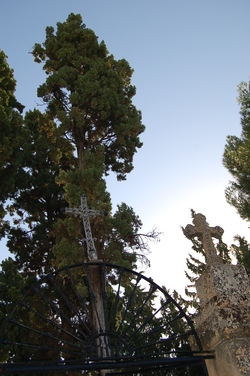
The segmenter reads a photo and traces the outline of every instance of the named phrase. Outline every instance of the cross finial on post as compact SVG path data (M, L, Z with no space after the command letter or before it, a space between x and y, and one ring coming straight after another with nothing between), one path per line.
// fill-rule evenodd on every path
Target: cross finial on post
M185 229L183 227L183 232L186 237L190 239L197 237L201 240L206 256L206 260L207 264L222 263L222 259L218 256L212 238L220 239L224 231L221 227L217 226L213 227L209 227L208 223L206 221L206 217L199 213L194 215L193 222L194 226L190 224L187 225Z
M103 215L101 211L89 209L87 205L87 202L86 195L82 195L81 198L81 203L80 207L76 208L65 208L65 212L72 215L81 217L83 221L84 229L86 238L87 248L87 252L89 260L90 261L98 260L98 256L95 248L94 241L92 235L89 219L91 217Z

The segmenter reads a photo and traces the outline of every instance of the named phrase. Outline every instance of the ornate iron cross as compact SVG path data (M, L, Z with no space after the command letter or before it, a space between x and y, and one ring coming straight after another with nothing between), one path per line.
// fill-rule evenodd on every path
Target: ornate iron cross
M87 202L86 195L82 195L81 198L81 203L80 207L76 208L65 208L65 212L68 214L71 214L75 216L79 216L82 218L84 227L85 237L86 235L87 251L89 261L93 261L98 259L97 253L95 248L94 241L92 235L90 223L89 218L92 217L103 215L103 212L97 210L89 209L87 205Z
M218 256L212 238L220 239L224 231L220 226L210 227L206 221L206 217L199 213L194 215L193 224L195 225L188 224L185 229L183 227L183 232L186 237L190 239L197 237L201 240L206 256L206 260L207 264L222 263L222 259Z

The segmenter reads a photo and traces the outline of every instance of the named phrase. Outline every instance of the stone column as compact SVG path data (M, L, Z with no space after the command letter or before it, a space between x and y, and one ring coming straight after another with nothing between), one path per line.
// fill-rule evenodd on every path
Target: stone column
M210 241L209 258L212 262L207 262L207 267L196 283L197 294L200 300L200 311L195 320L197 332L200 338L204 350L214 352L215 358L206 361L208 370L209 376L237 376L250 375L250 290L249 279L243 265L235 265L223 264L216 254L216 250ZM195 229L195 236L198 236L196 226L188 225L184 231L185 235L190 238ZM194 223L201 219L204 222L206 218L200 214L197 214ZM204 250L207 252L206 248L207 244L203 241ZM206 238L206 236L199 234L201 240ZM204 228L210 229L207 224Z
M215 264L209 265L196 283L197 294L200 300L201 309L196 319L196 329L205 350L214 351L215 359L207 361L209 376L235 376L250 375L250 297L249 280L244 267L240 265Z

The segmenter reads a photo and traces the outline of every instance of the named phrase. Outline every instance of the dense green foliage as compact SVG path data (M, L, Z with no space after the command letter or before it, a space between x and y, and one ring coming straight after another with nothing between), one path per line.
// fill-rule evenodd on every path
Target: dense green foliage
M235 207L240 216L244 219L248 221L250 220L250 179L249 175L250 167L250 115L249 111L250 105L250 93L249 84L245 83L241 83L238 88L239 95L238 100L240 108L242 131L240 137L234 136L229 136L228 135L223 157L223 164L231 174L233 178L226 190L226 198L229 204Z
M86 28L79 15L71 14L64 23L58 23L56 32L53 28L46 28L46 39L43 45L35 44L33 54L36 62L42 63L47 76L46 82L38 88L38 94L42 99L45 106L43 113L37 109L30 110L22 116L23 107L15 99L15 80L3 51L0 56L0 109L1 113L0 126L2 141L0 152L0 178L6 183L0 187L1 216L2 220L1 237L7 237L7 248L14 257L3 262L0 277L1 327L4 323L4 319L12 310L14 305L28 288L43 275L68 265L89 261L81 218L65 215L62 208L79 206L81 194L86 193L89 208L109 213L107 217L101 216L91 219L92 231L99 259L133 269L137 268L138 263L149 263L147 256L149 239L157 240L159 234L154 230L145 235L141 234L142 223L131 207L122 202L112 214L111 198L106 188L105 175L111 171L117 174L118 180L123 180L132 169L134 153L142 146L139 137L144 130L140 113L131 102L136 90L130 83L133 71L125 59L117 61L109 54L103 41L99 43L93 31ZM29 325L38 327L45 334L52 315L47 321L41 318L47 315L46 307L31 294L28 303L34 306L35 311L29 310L28 317ZM63 328L71 326L64 316L69 309L63 300L59 305L52 284L42 286L45 297L50 292L57 303L53 318ZM11 341L31 343L36 332L15 324L10 333ZM2 352L2 360L29 361L29 354L17 347ZM74 276L79 283L79 291L85 292L83 272ZM44 354L36 348L33 359L50 359L50 353ZM63 277L58 284L67 291L67 278ZM150 316L152 303L149 299L146 310ZM125 292L133 288L128 277ZM138 297L138 306L144 295L142 289ZM42 315L39 320L35 320L34 311ZM87 303L90 317L94 307ZM112 286L113 276L108 277L108 286ZM25 310L21 307L17 313L20 318ZM76 317L71 311L70 319L73 323ZM47 339L48 345L53 341Z
M133 167L132 162L135 151L142 146L138 136L145 130L141 120L141 114L132 103L132 99L135 94L135 87L130 84L133 71L125 59L116 61L113 55L109 55L108 51L104 42L99 43L96 34L84 25L80 15L70 14L66 22L57 24L57 31L52 27L46 28L46 39L43 45L35 44L33 51L36 63L44 63L43 68L48 76L45 83L38 88L38 95L47 105L47 112L59 123L59 127L63 135L71 140L77 151L79 168L83 170L83 155L85 151L96 152L102 147L102 152L104 156L103 165L105 173L111 170L116 172L119 179L124 179L126 175Z
M14 94L16 86L16 83L13 75L13 71L9 66L7 62L7 58L3 51L0 50L0 137L1 141L0 150L0 179L2 183L0 187L0 220L3 218L5 213L3 203L15 190L15 175L20 161L19 152L22 135L21 126L22 128L22 118L21 114L23 110L23 106L17 101ZM6 224L5 225L1 222L0 234L5 235Z
M250 222L250 177L249 173L250 169L250 100L250 88L249 83L243 82L238 86L238 102L240 106L241 124L242 128L240 137L230 135L227 138L223 156L223 163L232 176L233 178L225 192L227 202L235 208L242 219ZM242 263L246 268L248 275L250 275L250 254L247 240L243 237L236 235L235 238L238 244L232 246L233 253L239 263Z
M24 362L54 360L82 360L82 339L88 337L89 332L99 333L94 320L98 296L102 294L104 304L115 307L114 317L117 326L120 319L129 329L125 340L135 339L135 346L143 357L150 341L154 357L162 344L163 328L167 337L163 347L165 353L171 354L176 351L191 351L188 342L189 328L170 298L162 302L167 309L157 312L154 287L147 292L133 277L122 272L123 279L117 292L120 276L108 269L105 275L106 291L96 268L64 270L57 274L57 269L89 260L81 218L65 215L63 208L79 206L81 195L86 194L89 208L108 213L108 216L98 216L91 219L91 226L98 259L135 270L139 264L148 264L149 240L157 240L159 234L154 230L146 234L141 234L142 222L131 207L123 202L113 211L110 195L106 187L105 176L111 172L116 174L118 180L124 180L133 167L133 155L142 145L139 137L145 128L141 120L141 114L132 103L136 88L130 84L133 71L125 59L116 61L113 55L109 54L104 42L99 42L95 34L83 24L80 15L70 14L66 22L57 24L57 29L48 26L44 44L34 44L33 55L36 62L41 64L46 74L46 81L37 90L44 106L44 113L36 109L27 111L22 117L23 106L15 99L15 80L4 53L0 52L0 132L2 141L0 151L0 178L6 183L0 187L1 221L1 237L7 237L7 247L13 257L2 262L0 276L0 330L7 329L5 334L9 341L1 352L1 362ZM186 370L175 369L169 372L164 370L156 374L194 374ZM79 371L67 375L83 374ZM10 315L11 321L4 321ZM187 333L184 339L183 332Z
M87 260L82 224L79 218L66 218L61 209L66 206L78 206L83 192L87 195L89 207L111 213L112 209L110 196L106 189L105 175L111 170L117 173L118 179L125 179L127 173L131 171L134 152L142 145L139 138L144 129L141 120L141 115L131 102L136 90L130 83L133 71L125 59L116 61L113 56L109 55L104 42L99 43L93 31L85 27L80 15L70 14L65 23L58 23L56 32L50 26L46 30L46 39L43 45L35 44L33 54L36 62L43 62L47 78L45 83L39 87L38 92L46 107L44 114L37 110L28 111L22 119L16 109L23 109L14 98L15 83L12 72L6 61L6 57L2 54L2 75L6 76L3 81L2 110L9 117L8 124L4 116L1 128L4 149L1 152L2 178L6 183L1 194L3 208L14 220L4 222L3 235L8 234L7 246L14 255L17 268L26 272L44 273L52 269L76 262ZM137 255L148 264L145 254L148 248L147 241L138 234L143 223L130 207L122 203L112 217L92 219L93 236L97 239L96 245L99 258L136 268ZM157 234L153 230L146 238L156 238Z

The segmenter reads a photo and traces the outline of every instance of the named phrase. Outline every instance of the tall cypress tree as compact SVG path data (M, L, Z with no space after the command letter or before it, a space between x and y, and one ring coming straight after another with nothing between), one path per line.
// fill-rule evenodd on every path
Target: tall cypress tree
M57 30L51 27L46 28L46 41L42 44L35 44L33 51L35 61L42 64L47 77L45 83L38 88L38 95L46 106L44 114L37 110L27 112L23 120L18 113L18 126L10 129L10 137L19 131L23 146L18 148L18 158L13 158L14 152L7 156L6 167L15 160L13 178L1 196L3 205L9 199L6 209L13 219L6 228L8 235L8 248L15 258L4 261L0 275L0 296L2 312L7 315L11 312L14 302L22 296L24 291L44 274L64 266L88 260L81 218L66 217L61 208L79 206L82 193L87 194L89 207L110 213L112 209L111 198L106 188L105 175L112 171L116 174L118 180L123 180L132 169L134 153L142 146L140 136L144 129L141 119L141 114L131 102L136 89L131 84L132 70L126 60L115 60L114 56L109 54L104 42L99 42L95 34L83 24L80 15L70 14L66 22L57 24ZM25 312L28 327L17 325L15 320L8 334L15 346L2 353L2 361L12 361L50 360L53 355L55 360L62 360L61 352L56 355L51 349L56 340L79 336L78 317L68 302L78 304L80 315L82 301L78 295L74 302L60 297L54 286L52 278L41 285L41 289L34 302L33 294L26 295L26 301L21 303L16 312L18 318ZM91 222L98 258L130 268L137 268L138 260L148 263L145 253L148 249L148 239L158 239L158 233L154 230L144 236L140 232L142 221L127 204L122 203L112 215L96 217ZM151 333L155 343L155 355L162 338L161 326L168 325L169 337L174 336L173 329L180 337L171 345L166 344L166 351L174 351L175 346L181 350L190 350L188 342L181 337L182 326L178 324L178 310L173 306L159 317L152 314L154 307L154 289L150 295L140 286L135 300L130 304L134 291L132 277L127 277L121 286L122 297L116 313L122 317L126 308L127 320L132 320L131 335L140 332L139 345L143 351ZM107 277L107 289L110 305L115 297L115 287L118 283L117 275L109 273ZM74 274L78 290L85 298L87 274L82 269ZM57 282L66 294L70 291L72 281L66 271ZM18 344L21 338L21 342L34 344L32 355ZM41 333L43 349L36 347L36 334ZM86 305L89 311L83 320L90 321L91 305L87 299ZM11 109L17 111L20 106L16 101ZM65 360L72 359L72 352L63 356ZM47 333L53 321L53 334ZM7 178L7 170L3 170L3 178ZM46 296L51 298L51 303L47 305ZM147 320L140 314L144 310ZM81 335L87 334L85 326ZM179 374L178 370L173 370L172 374ZM69 345L65 340L65 351ZM170 327L174 320L175 328ZM12 288L7 290L9 284Z
M142 145L139 137L145 128L141 122L141 114L132 103L132 99L135 94L135 87L130 84L133 71L125 59L116 61L114 56L109 54L104 42L98 42L98 38L93 31L87 28L83 23L80 15L70 14L65 23L57 23L57 31L52 27L46 27L46 41L42 44L34 44L33 53L36 62L43 63L43 68L47 76L46 82L38 88L38 95L47 105L47 112L56 120L61 131L73 144L77 152L80 171L84 168L84 154L86 150L94 154L102 147L104 172L111 170L117 173L118 179L124 179L133 167L132 163L134 154Z
M83 192L87 195L90 207L111 213L112 208L110 196L106 188L105 176L110 170L116 172L118 180L126 178L126 174L131 172L134 153L142 146L139 137L145 128L141 122L141 114L131 102L136 90L130 83L133 71L125 59L116 61L108 52L104 42L99 42L95 34L83 24L80 15L70 14L66 22L57 24L56 32L51 26L46 29L46 41L42 44L35 44L33 54L36 62L42 63L47 76L46 82L38 88L38 94L46 106L44 114L37 110L27 112L22 127L24 147L20 151L19 167L15 177L16 181L15 192L7 209L14 220L9 232L8 248L15 256L20 269L32 272L44 273L52 268L75 262L87 260L87 255L82 252L85 245L81 219L67 218L60 210L66 206L78 206ZM130 207L123 203L112 217L92 219L93 236L98 239L96 243L98 253L101 258L119 263L125 262L126 266L135 267L138 254L147 262L144 253L148 248L147 242L138 233L143 224ZM146 238L157 238L157 233L153 231Z
M0 277L3 312L9 313L15 301L21 297L23 292L44 274L64 266L88 260L81 218L67 217L61 209L67 206L79 206L81 194L85 193L88 198L88 206L109 213L107 217L97 217L90 221L99 259L132 268L137 268L138 256L143 261L148 262L144 252L148 250L147 239L157 239L158 233L153 231L145 236L140 235L142 223L131 207L122 202L112 216L111 198L106 188L105 176L110 171L116 172L118 180L123 180L133 167L133 154L142 146L139 137L144 130L141 120L141 115L131 102L136 90L130 83L133 71L125 60L116 61L113 56L109 55L104 42L99 43L93 31L86 28L79 15L71 14L65 23L58 23L56 34L52 28L46 28L46 40L43 45L35 44L33 52L36 61L43 62L47 80L38 90L38 94L46 105L44 114L37 110L28 111L22 119L18 112L21 107L17 101L12 100L12 107L3 102L3 112L14 111L19 121L10 125L6 148L16 136L16 131L20 136L17 142L18 158L13 158L17 149L10 150L2 164L2 177L7 182L1 197L3 208L12 218L5 226L5 232L8 236L7 247L14 257L3 263ZM21 328L10 333L11 337L28 343L33 341L34 332ZM63 315L64 310L74 321L74 314L62 301L56 308L63 314L57 319L63 329L72 330ZM29 355L17 347L17 352L2 354L7 359L28 361ZM13 180L8 181L8 166L14 164ZM64 276L59 282L63 288L67 289L70 282ZM43 315L47 315L40 302L36 309ZM13 284L13 293L6 294L7 284ZM30 325L36 325L32 311L29 314ZM13 79L12 72L5 60L6 71ZM52 282L44 287L44 294L47 288L53 292ZM36 350L34 357L39 360L43 355ZM84 284L82 272L75 277ZM10 94L13 96L15 86L11 86ZM46 319L44 325L39 330L46 331ZM108 285L114 276L109 276ZM43 359L49 359L49 352ZM53 339L48 339L48 347ZM33 304L32 297L28 304ZM10 122L14 116L9 116ZM80 289L84 291L84 285Z
M46 105L46 113L57 125L57 129L63 139L67 140L76 152L77 165L72 169L61 169L56 179L57 184L61 185L64 190L64 196L69 206L79 205L81 193L85 192L88 198L90 207L108 212L112 210L110 197L106 189L105 176L110 170L116 172L118 180L124 179L133 167L132 163L134 154L142 145L139 137L145 128L141 122L141 114L132 103L132 99L135 94L135 87L130 84L133 71L125 59L116 61L113 56L109 54L103 41L99 43L95 33L84 25L80 15L70 14L66 22L57 24L57 30L51 27L46 28L46 38L43 44L35 44L33 54L36 62L42 63L47 76L46 82L38 88L38 94ZM145 243L141 242L141 238L136 235L142 224L131 208L122 204L113 218L97 219L92 220L93 234L98 240L97 246L100 257L122 263L122 253L129 262L129 266L135 266L136 258L135 249L144 247ZM60 239L54 247L54 252L60 259L59 266L69 262L65 249L72 246L73 238L77 239L83 228L70 225L76 219L69 218L58 222L56 228L60 235L67 227L76 229L76 233L68 234L70 239L68 246L64 236L63 245ZM75 261L79 258L79 245L75 244L73 248L76 252L71 252L71 259ZM122 219L124 228L128 230L126 235L119 224ZM65 254L64 260L61 254ZM150 234L151 238L156 235Z

